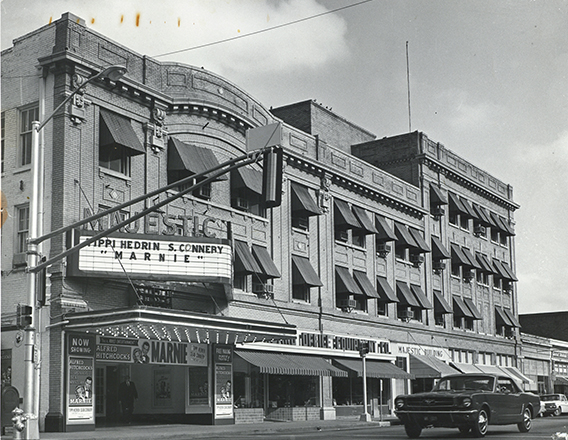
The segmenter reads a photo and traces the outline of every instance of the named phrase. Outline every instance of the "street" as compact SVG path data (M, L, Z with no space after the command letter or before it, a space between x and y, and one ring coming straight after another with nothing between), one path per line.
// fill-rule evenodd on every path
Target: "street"
M282 440L344 439L359 440L383 438L388 439L407 439L403 426L397 425L386 427L379 427L371 425L366 427L352 429L330 430L323 430L319 431L315 428L310 427L309 431L300 429L296 432L277 433L237 434L230 435L234 439L252 439L259 440L263 439ZM485 438L492 439L522 440L529 439L550 440L553 434L557 432L568 432L568 416L554 417L538 418L533 421L533 426L530 432L525 434L520 433L515 425L499 426L490 426L488 434ZM464 436L456 429L433 428L424 430L420 438L431 439L474 438L470 435ZM210 437L209 440L214 440L228 437Z

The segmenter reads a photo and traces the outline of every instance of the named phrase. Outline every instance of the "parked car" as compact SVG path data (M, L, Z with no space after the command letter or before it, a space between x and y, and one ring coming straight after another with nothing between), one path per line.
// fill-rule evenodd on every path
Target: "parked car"
M562 414L568 414L568 398L563 394L549 394L540 396L541 402L544 402L543 416L551 415L558 416Z
M408 438L418 438L425 427L440 427L457 428L463 433L472 432L475 437L485 437L489 425L517 424L519 431L528 432L532 425L532 418L538 415L540 410L540 400L537 394L523 392L514 380L508 377L489 374L459 374L442 377L432 391L408 395L400 395L395 400L395 413L404 425Z

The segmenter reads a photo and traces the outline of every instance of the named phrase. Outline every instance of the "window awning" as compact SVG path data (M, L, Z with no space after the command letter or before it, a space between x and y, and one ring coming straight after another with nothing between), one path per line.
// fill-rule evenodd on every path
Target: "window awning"
M392 363L385 361L370 360L366 359L366 371L367 377L383 379L414 379L415 376L406 372ZM333 363L341 368L346 369L357 374L358 377L362 377L363 373L362 368L362 359L333 358Z
M378 232L377 235L377 239L383 241L393 241L397 240L397 236L393 230L389 225L384 217L375 213L375 222L376 228Z
M322 213L316 202L310 194L307 187L291 182L292 196L291 200L292 206L292 212L297 213L301 213L309 217L310 216L321 215Z
M379 301L388 303L399 302L398 298L385 277L377 276L377 291L379 295Z
M418 245L411 235L406 226L399 223L395 221L395 233L397 237L397 245L401 245L408 248L418 248Z
M168 170L178 171L180 170L187 171L191 174L196 174L205 172L219 165L220 164L211 150L183 142L176 138L170 136L168 144ZM229 178L225 175L221 175L215 180L226 180Z
M492 223L490 217L489 219L489 215L485 209L474 203L472 203L473 210L476 212L478 219L480 224L484 226L492 226Z
M511 236L515 235L514 231L507 220L504 218L493 212L490 212L490 215L495 225L499 230L507 235Z
M502 265L500 261L496 259L493 259L493 265L497 271L495 274L497 276L508 280L509 279L509 275L508 273Z
M335 220L334 224L336 229L361 229L361 225L356 218L352 211L347 202L341 200L335 199L334 202L334 210Z
M420 251L425 253L427 252L431 252L431 250L424 238L418 230L409 227L408 229L412 237L415 241Z
M486 272L487 273L492 273L495 271L494 270L487 256L484 255L479 253L476 253L477 261L480 263L482 271Z
M496 306L495 309L496 315L495 313L496 319L497 326L498 325L504 325L508 327L513 327L513 323L510 321L509 317L505 314L503 309L500 307Z
M437 290L434 290L434 307L436 311L441 310L442 314L450 314L454 313L452 308L443 296L441 292Z
M410 372L415 375L416 378L438 378L449 375L461 373L460 371L452 367L434 356L428 355L422 355L410 354L409 359Z
M503 310L505 314L509 319L513 326L514 327L520 328L521 326L519 322L513 313L512 310L505 308Z
M265 276L268 278L280 278L281 275L266 248L258 245L252 245L252 253Z
M459 369L461 372L466 374L469 373L481 373L482 371L476 366L472 364L453 362L452 361L452 365Z
M477 260L470 251L470 250L466 248L462 248L462 250L464 254L471 264L470 263L470 267L472 267L476 269L481 269L481 266Z
M254 273L261 274L263 273L261 269L250 250L247 243L237 240L234 241L235 257L235 274L250 274Z
M473 318L473 314L471 311L464 302L462 298L458 296L454 295L453 296L453 312L454 316L459 317Z
M467 212L467 216L470 218L474 219L478 219L478 216L475 210L471 206L469 201L462 197L460 197L460 200L463 206Z
M430 200L431 204L438 205L443 205L448 204L447 198L438 185L433 183L430 183Z
M445 247L439 237L431 236L432 246L432 258L435 260L447 259L451 258L451 254Z
M512 281L518 281L518 279L510 267L506 262L501 262L502 267L504 268L508 275L508 279L509 279Z
M320 357L287 353L281 353L241 350L235 350L235 355L252 365L259 367L260 373L284 375L319 376L347 377L349 373L336 367L324 359Z
M420 286L411 284L410 287L412 292L420 304L420 306L424 309L429 309L433 308L431 303Z
M465 214L469 216L469 213L467 209L462 203L458 196L452 192L448 192L449 200L449 206L450 212L457 212L461 214Z
M251 168L246 167L242 167L235 170L231 172L232 180L232 187L235 189L245 188L249 190L258 195L262 194L262 173L258 171Z
M366 234L374 234L378 233L378 232L374 225L372 221L369 217L364 209L357 206L353 206L352 209L354 214L358 221L361 226L361 230L366 232Z
M111 337L121 336L127 338L161 340L167 341L176 340L183 342L237 344L253 342L264 342L295 341L297 337L296 327L292 325L230 317L200 313L175 310L133 307L126 309L116 309L75 313L66 317L65 330L85 332Z
M302 284L307 285L311 287L316 287L323 286L323 284L307 258L298 256L296 255L292 255L293 277L295 284ZM296 282L296 280L301 281L300 283Z
M399 304L404 306L421 307L418 301L406 283L402 281L396 281L396 285L397 295L399 302Z
M470 310L472 313L474 321L475 320L482 320L483 318L477 307L471 298L463 298L463 300L466 305Z
M452 243L451 244L451 252L452 264L456 264L461 265L468 267L472 266L469 260L465 255L459 245Z
M102 121L99 142L100 146L119 145L130 150L130 155L134 155L145 154L145 149L132 127L130 120L117 114L101 108L100 110L100 114Z
M361 290L367 297L372 298L380 298L380 297L377 291L374 287L372 283L364 272L354 270L353 273L354 278Z
M336 289L338 293L347 293L351 294L362 295L363 293L349 272L347 268L339 266L335 266L336 282Z

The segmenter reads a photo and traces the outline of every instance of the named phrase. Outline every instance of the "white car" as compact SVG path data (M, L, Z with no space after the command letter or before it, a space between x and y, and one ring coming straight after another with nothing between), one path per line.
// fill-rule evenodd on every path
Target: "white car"
M557 416L563 414L568 414L568 398L563 394L549 394L545 395L540 395L541 403L544 403L544 408L543 415L552 415Z

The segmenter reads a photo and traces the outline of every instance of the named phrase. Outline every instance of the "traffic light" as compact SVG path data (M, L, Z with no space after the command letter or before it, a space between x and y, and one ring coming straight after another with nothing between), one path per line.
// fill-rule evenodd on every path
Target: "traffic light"
M360 354L362 357L368 354L370 350L369 343L368 341L363 341L360 343L359 350Z
M47 272L47 268L43 268L43 269L39 271L36 275L37 300L40 307L44 306L46 301L46 292ZM43 256L40 262L45 262L47 257Z
M265 207L270 208L281 205L282 187L282 178L283 150L279 147L275 147L270 150L263 153L263 174L262 197L262 203Z
M31 306L27 305L17 304L17 312L16 323L17 327L21 329L26 327L32 324L32 315L33 311Z

